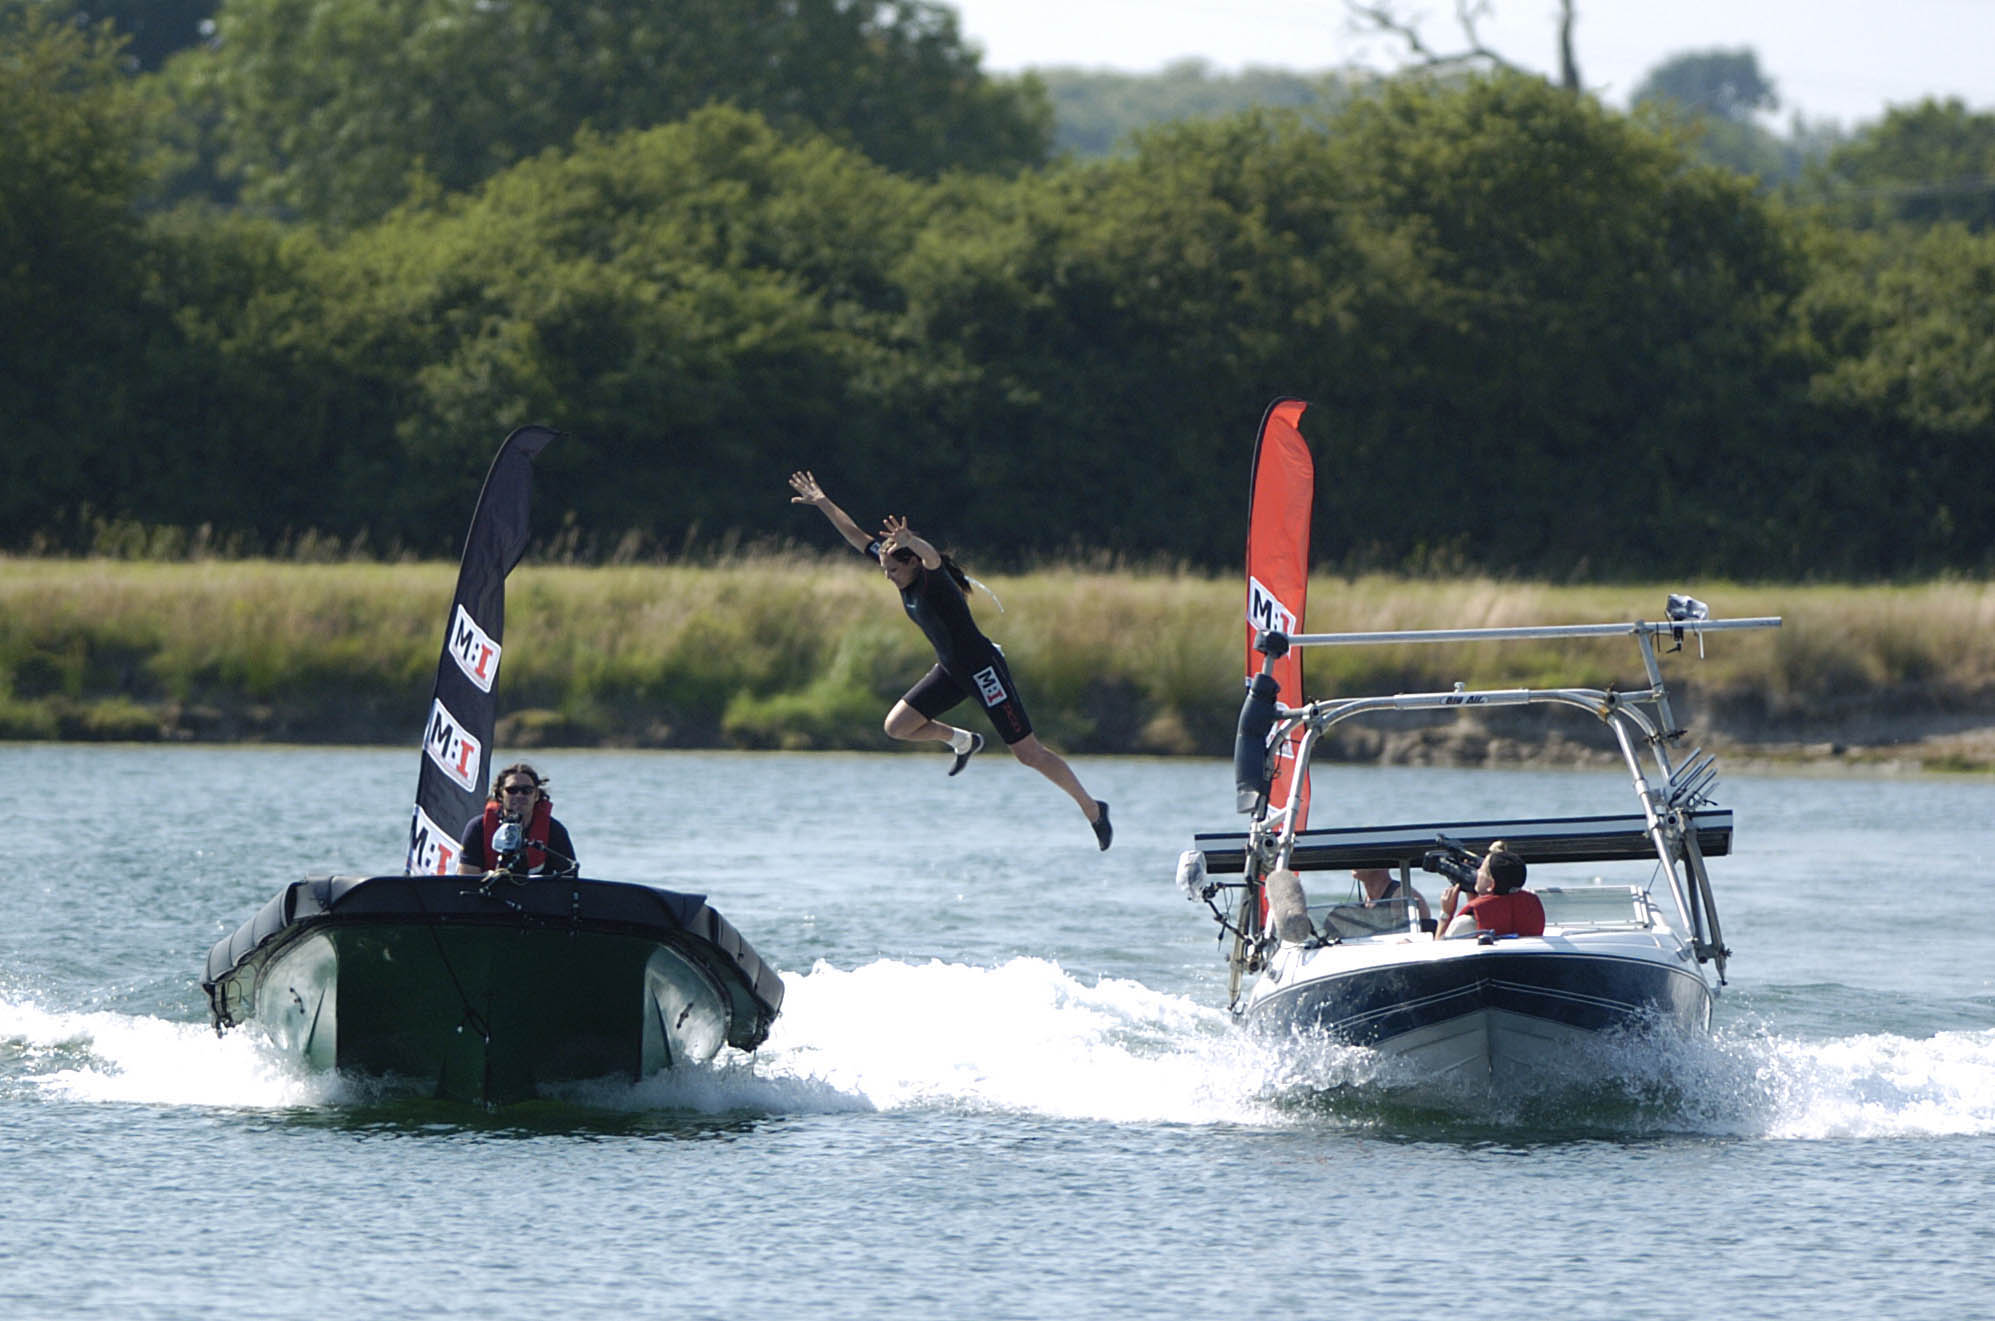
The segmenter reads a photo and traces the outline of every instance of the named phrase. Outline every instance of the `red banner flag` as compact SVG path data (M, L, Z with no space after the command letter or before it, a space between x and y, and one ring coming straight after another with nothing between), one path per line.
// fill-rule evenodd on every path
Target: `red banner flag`
M1259 673L1265 660L1253 645L1257 631L1269 630L1291 635L1303 631L1309 570L1309 550L1314 487L1313 458L1298 428L1307 404L1298 398L1278 398L1267 408L1257 437L1252 470L1246 565L1246 672L1249 677ZM1293 647L1272 668L1282 703L1297 706L1303 702L1302 649ZM1276 807L1286 801L1302 733L1294 731L1279 752L1269 802ZM1306 825L1309 785L1305 775L1297 801L1296 830Z

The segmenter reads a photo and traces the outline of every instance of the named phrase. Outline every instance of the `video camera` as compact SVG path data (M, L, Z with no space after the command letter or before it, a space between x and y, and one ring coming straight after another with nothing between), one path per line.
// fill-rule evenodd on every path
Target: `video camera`
M1451 883L1465 890L1474 890L1481 861L1477 855L1460 845L1444 840L1440 847L1426 852L1421 859L1422 870L1442 875Z
M525 843L523 827L516 817L507 815L493 832L492 851L497 856L504 857L519 852Z

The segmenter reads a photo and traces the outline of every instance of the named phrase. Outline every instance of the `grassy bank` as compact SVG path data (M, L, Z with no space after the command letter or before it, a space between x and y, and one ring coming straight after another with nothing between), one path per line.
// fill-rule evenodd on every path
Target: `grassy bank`
M456 566L0 559L0 737L16 739L252 739L355 742L412 742L426 702ZM881 715L932 659L884 583L848 557L746 557L717 565L587 568L523 565L510 580L501 745L882 747ZM1666 662L1693 726L1735 741L1881 745L1995 724L1995 584L1951 580L1907 587L1745 586L1708 583L1596 587L1366 577L1315 581L1308 624L1313 631L1514 625L1657 617L1666 591L1687 585L1723 615L1783 614L1783 630L1713 639L1702 662L1691 652ZM1221 753L1228 747L1239 695L1244 633L1238 582L1182 573L1053 570L990 580L1005 612L980 595L974 604L987 631L1004 644L1037 723L1049 742L1070 752ZM1310 654L1310 695L1486 683L1634 685L1641 677L1629 645L1619 640L1449 648L1340 648Z

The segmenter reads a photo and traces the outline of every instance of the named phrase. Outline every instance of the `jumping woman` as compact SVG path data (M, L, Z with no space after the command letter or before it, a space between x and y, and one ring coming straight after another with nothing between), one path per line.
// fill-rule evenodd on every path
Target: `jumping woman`
M928 541L910 530L904 518L887 517L879 534L870 536L827 496L809 471L791 474L792 503L814 505L855 549L873 559L899 592L904 609L934 647L938 662L891 709L884 722L885 733L898 740L946 742L956 754L947 774L956 775L985 744L980 734L942 722L939 717L973 695L1015 759L1046 777L1073 798L1092 827L1100 849L1109 849L1113 834L1107 804L1088 794L1067 762L1037 739L1001 651L976 626L964 593L969 579Z

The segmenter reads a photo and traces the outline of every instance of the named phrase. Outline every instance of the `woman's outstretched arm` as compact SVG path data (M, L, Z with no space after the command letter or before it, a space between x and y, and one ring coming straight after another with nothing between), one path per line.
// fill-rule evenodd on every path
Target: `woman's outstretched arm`
M910 529L905 519L889 515L885 518L883 528L879 536L883 551L890 552L896 549L905 549L914 553L930 571L940 568L942 561L940 553L933 545Z
M814 505L855 549L864 552L873 540L836 504L825 495L812 473L806 470L792 473L788 482L797 493L790 498L792 503Z

